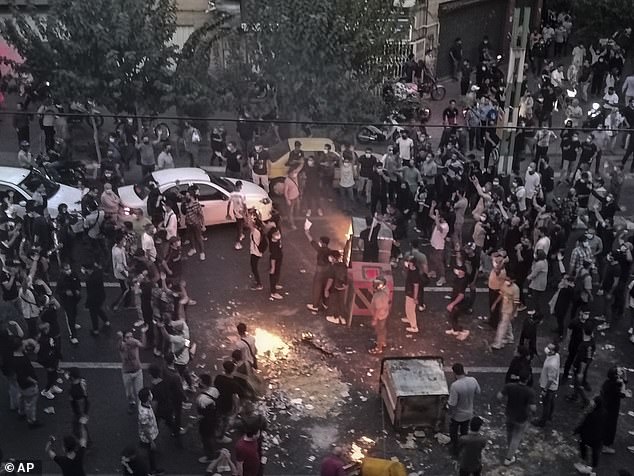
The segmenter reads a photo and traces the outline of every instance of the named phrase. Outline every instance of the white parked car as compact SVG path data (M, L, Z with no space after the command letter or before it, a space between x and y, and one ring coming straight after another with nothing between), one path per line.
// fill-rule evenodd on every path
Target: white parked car
M139 185L131 185L118 188L118 192L126 213L131 213L136 209L141 209L147 215L146 197L149 181L154 181L162 193L171 192L179 193L186 190L192 185L196 185L200 191L199 199L202 206L206 226L232 222L226 218L227 202L237 180L232 178L218 177L200 168L172 168L153 172ZM264 221L271 219L272 202L265 190L252 182L243 180L242 191L246 197L247 207L256 209Z
M24 216L26 203L27 201L32 199L33 194L42 184L46 191L48 213L54 219L58 213L58 206L63 203L67 204L69 212L79 214L81 211L81 201L82 195L80 190L69 186L57 183L46 177L38 171L15 167L10 167L0 166L0 195L4 195L10 191L14 191L14 206L18 216Z

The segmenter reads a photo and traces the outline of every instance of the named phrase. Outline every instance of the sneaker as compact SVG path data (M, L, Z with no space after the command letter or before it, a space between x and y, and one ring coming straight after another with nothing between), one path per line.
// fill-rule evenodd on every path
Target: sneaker
M344 325L348 324L347 323L346 319L342 317L339 317L339 324Z
M187 256L191 257L192 256L195 254L196 254L196 250L194 248L190 249L187 253Z
M254 284L256 285L252 285L250 289L254 291L258 291L263 289L263 285L259 284Z
M603 289L600 289L596 291L596 295L598 296L602 296L604 293Z
M409 323L409 320L406 318L401 318L401 322L405 323Z
M50 391L44 390L43 389L40 393L42 396L49 400L53 400L55 397L55 395L49 390Z
M199 256L200 261L205 261L206 257L204 252L202 253L200 253Z
M601 324L596 327L596 330L602 332L600 331L604 331L610 328L610 324L606 322Z
M627 448L629 452L634 453L634 446L628 446Z
M335 324L339 324L339 319L333 316L326 316L326 320L331 323Z
M144 325L145 323L143 319L138 319L140 320L135 321L133 325L135 327L140 327Z
M318 209L317 214L318 212L318 216L322 217L323 215L323 211L322 209Z
M503 463L505 466L509 466L515 463L516 461L516 457L514 456L511 458L506 458Z
M279 284L278 283L275 287L276 290L282 290L283 288L283 286Z
M454 329L449 329L445 330L445 332L446 335L451 335L456 336L460 333L457 331L452 330Z
M468 330L463 330L456 335L456 338L461 341L463 341L470 335L470 331Z
M628 330L628 334L631 335L633 335L634 333L634 327L630 327Z
M311 217L312 212L309 208L306 212L305 216L307 217Z
M245 235L243 234L241 234L239 238L240 243L241 242L245 239Z
M441 278L436 282L436 286L443 286L447 283L446 282L445 278Z
M202 464L207 464L211 463L212 460L206 456L205 456L198 458L198 462Z
M412 333L418 333L420 329L412 327L407 327L406 330L407 332Z
M316 313L320 310L317 307L311 304L308 304L306 305L307 309L308 309L314 313Z
M426 305L424 304L422 304L418 306L418 311L421 312L425 311L426 309Z
M43 408L43 412L46 414L52 415L50 414L55 414L55 408L52 406L48 407Z
M232 442L231 438L225 435L221 438L217 439L217 442L223 444L228 444Z
M106 321L103 323L103 327L106 328L110 328L111 326L111 325L110 321Z
M54 394L58 394L63 393L63 391L59 386L55 385L54 385L50 388L50 392L51 392Z
M242 244L240 242L236 242L234 246L234 249L237 250L241 250L242 248Z
M75 323L74 328L77 330L81 329L81 325L77 324L76 325Z
M615 449L611 447L607 446L604 446L602 449L602 453L604 454L608 454L612 455L616 453Z
M185 435L187 433L187 429L182 427L180 427L179 430L179 435Z
M589 466L583 463L575 463L574 466L575 470L581 474L588 474L588 475L592 473L592 467Z
M283 296L278 293L272 293L270 296L271 299L276 300L282 300L283 298Z
M75 345L79 344L79 340L75 337L74 337L70 339L71 344Z

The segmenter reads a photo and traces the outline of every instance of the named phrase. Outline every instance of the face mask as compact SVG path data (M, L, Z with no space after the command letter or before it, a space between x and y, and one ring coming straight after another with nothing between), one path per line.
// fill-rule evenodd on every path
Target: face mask
M529 174L532 175L536 172L533 170L529 170Z
M114 143L115 141L115 139L114 138L110 138L109 141L110 143Z
M324 149L323 153L326 154L330 153L329 152L329 150L328 149Z

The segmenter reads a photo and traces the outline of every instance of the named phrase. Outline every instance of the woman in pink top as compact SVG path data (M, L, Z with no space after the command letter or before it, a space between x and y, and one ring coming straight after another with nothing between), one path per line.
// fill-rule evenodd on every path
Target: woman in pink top
M284 195L288 209L288 219L292 229L297 230L294 219L296 213L299 206L300 193L298 176L303 167L303 163L296 168L289 170L288 174L284 182Z

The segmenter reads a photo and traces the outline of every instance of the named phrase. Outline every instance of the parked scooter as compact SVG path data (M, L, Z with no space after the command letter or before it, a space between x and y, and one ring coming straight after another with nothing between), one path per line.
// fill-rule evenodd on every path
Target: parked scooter
M71 186L75 186L80 182L85 183L86 170L84 164L80 161L73 161L61 160L59 156L42 154L38 154L35 159L37 165L37 169L48 178L58 183Z
M75 101L75 102L70 103L68 111L60 104L56 104L57 109L61 112L67 112L70 114L67 118L67 123L70 125L80 125L85 124L92 129L92 121L91 116L94 116L95 123L98 129L104 125L104 118L99 110L95 108L95 103L92 101L88 101L86 105Z
M400 126L397 120L397 112L392 112L388 117L381 128L371 125L362 126L357 133L357 141L361 143L381 143L389 141L395 141L404 129L404 128Z

